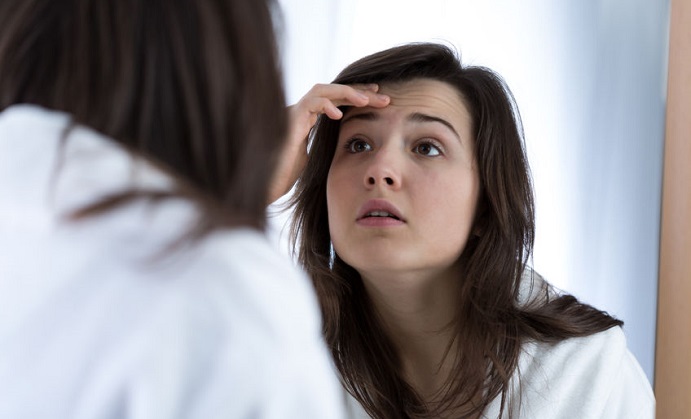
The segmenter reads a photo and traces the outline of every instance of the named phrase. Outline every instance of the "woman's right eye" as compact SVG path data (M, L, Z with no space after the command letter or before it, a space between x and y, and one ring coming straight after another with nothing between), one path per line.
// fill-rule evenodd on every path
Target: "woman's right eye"
M373 148L367 142L358 138L354 138L345 143L345 149L351 153L359 153L369 151Z

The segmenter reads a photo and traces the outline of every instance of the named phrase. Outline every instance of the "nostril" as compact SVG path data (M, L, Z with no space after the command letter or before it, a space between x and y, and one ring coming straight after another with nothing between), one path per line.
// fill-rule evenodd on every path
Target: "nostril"
M375 184L375 179L373 177L369 177L368 180L368 184L373 185Z
M393 183L394 183L392 178L388 177L386 177L385 180L388 186L389 185L393 185Z

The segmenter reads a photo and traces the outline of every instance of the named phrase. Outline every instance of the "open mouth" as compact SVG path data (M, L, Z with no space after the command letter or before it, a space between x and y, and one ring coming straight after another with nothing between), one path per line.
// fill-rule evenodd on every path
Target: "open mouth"
M406 222L400 210L392 203L385 199L370 199L362 205L356 218L359 222L363 222L368 225L374 226L387 225L399 225Z
M390 218L401 221L400 220L400 218L393 214L386 211L377 210L375 211L371 211L365 214L363 218Z

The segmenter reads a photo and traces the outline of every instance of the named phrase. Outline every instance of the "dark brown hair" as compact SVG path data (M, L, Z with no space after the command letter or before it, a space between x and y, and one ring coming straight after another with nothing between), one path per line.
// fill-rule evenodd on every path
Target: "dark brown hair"
M179 187L174 193L192 196L205 210L200 217L200 231L210 231L214 225L242 224L260 228L264 226L268 187L281 146L287 121L277 50L275 42L271 0L2 0L0 7L0 111L14 104L33 104L71 114L74 123L88 126L111 138L129 150L152 161L175 177ZM97 213L141 196L161 197L160 191L134 191L106 197L80 214Z
M509 381L516 369L523 340L528 339L552 342L572 337L589 335L622 324L605 313L579 302L571 295L555 295L547 286L532 288L533 274L527 266L534 240L534 202L519 113L509 89L498 75L486 68L463 66L454 50L440 44L408 44L373 54L351 64L336 77L334 83L395 83L424 78L442 81L456 89L471 114L481 189L474 231L460 257L463 271L459 300L461 321L454 324L460 353L449 355L457 360L440 401L434 406L427 405L403 378L396 349L379 322L357 271L332 253L326 204L326 179L335 152L340 122L321 117L315 127L308 165L298 184L293 201L295 208L292 233L300 263L310 274L318 293L325 321L324 333L346 388L375 418L433 417L452 411L471 417L483 411L494 398L501 397L503 412L509 399ZM519 301L519 290L533 289L529 301Z

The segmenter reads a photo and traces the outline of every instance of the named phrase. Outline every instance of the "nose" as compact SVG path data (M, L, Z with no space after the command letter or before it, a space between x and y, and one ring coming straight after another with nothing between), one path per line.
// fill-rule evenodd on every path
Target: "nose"
M391 189L396 189L400 188L402 179L401 174L401 163L393 150L382 148L376 152L365 172L364 181L366 189L372 189L376 187L385 187Z
M394 185L394 181L392 177L387 176L382 178L383 184L386 184L390 186ZM372 186L377 184L376 178L374 176L370 176L367 180L368 185L372 185Z

